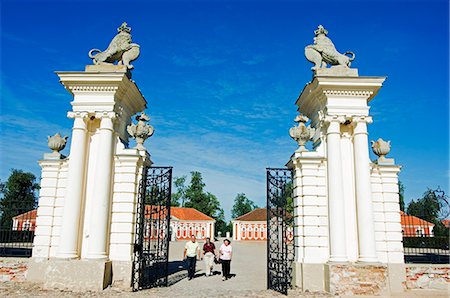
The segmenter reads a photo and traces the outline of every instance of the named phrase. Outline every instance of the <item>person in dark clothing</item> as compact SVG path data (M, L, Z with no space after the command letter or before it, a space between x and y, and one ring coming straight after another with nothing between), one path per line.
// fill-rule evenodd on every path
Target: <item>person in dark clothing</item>
M194 279L197 256L197 254L200 260L200 253L199 244L196 240L196 236L192 235L191 240L186 243L184 251L184 260L186 260L188 269L188 280Z

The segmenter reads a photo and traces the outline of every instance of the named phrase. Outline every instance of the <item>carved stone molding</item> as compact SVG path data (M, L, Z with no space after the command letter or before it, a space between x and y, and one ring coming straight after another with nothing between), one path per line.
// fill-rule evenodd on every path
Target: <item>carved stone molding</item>
M370 97L373 93L373 91L359 90L323 90L323 92L325 95L344 96L353 96Z
M74 86L69 86L68 88L73 92L114 92L118 90L119 86L95 86L89 85L91 86L81 85L76 85Z

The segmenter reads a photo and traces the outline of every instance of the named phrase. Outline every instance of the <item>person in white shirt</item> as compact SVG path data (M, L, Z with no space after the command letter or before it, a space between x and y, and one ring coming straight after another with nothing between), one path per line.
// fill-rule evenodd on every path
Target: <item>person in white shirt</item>
M199 244L196 240L196 236L192 235L191 240L186 243L185 246L183 259L187 261L188 273L188 280L194 279L197 256L200 260L200 248Z
M232 248L230 240L226 239L225 239L219 250L221 263L222 263L222 273L223 275L222 280L224 281L231 277L230 274L230 265L232 257Z

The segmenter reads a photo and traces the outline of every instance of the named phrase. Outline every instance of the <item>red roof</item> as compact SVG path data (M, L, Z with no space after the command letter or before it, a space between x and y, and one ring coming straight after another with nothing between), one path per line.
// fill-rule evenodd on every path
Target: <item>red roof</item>
M267 221L267 209L265 208L258 208L245 214L236 218L235 220L240 221Z
M33 210L20 214L14 217L12 218L17 220L21 219L28 220L35 220L36 218L37 209L33 209Z
M176 219L185 220L209 220L207 221L215 220L211 217L210 217L203 213L193 208L177 207L171 207L171 216L178 218Z
M177 207L171 207L171 217L174 217L180 220L187 220L214 221L214 219L199 211L193 208ZM150 217L150 207L152 207L152 218L156 218L161 215L165 214L166 209L165 208L161 208L161 210L162 214L158 214L160 209L159 210L159 206L154 206L146 205L145 208L145 217Z
M433 227L435 225L434 224L419 218L415 216L409 215L402 211L400 211L401 217L401 225L404 226L429 226Z
M441 221L443 225L447 228L450 228L450 219L446 219Z

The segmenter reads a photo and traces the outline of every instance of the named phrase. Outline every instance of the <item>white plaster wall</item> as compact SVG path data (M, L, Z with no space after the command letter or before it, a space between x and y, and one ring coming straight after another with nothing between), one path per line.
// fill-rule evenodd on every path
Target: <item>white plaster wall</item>
M294 191L294 224L295 254L297 262L306 263L324 263L328 260L329 256L328 219L327 194L326 187L326 164L323 158L311 152L308 157L308 153L302 153L303 156L294 156Z
M145 163L151 164L149 158L144 152L133 149L124 149L120 143L117 144L117 153L114 158L114 174L113 193L110 222L109 255L110 260L117 261L131 261L133 257L133 248L135 232L136 212L139 188L139 183L141 179L143 170Z
M398 175L400 167L396 165L383 165L371 164L372 197L374 210L375 230L377 252L377 256L380 262L385 263L404 263L404 258L401 228L400 206L399 202Z
M68 159L62 159L60 160L41 160L39 163L42 168L41 177L41 188L39 193L39 197L36 222L36 228L32 254L34 258L47 258L55 256L58 246L62 214L62 210L64 203L64 198L67 175Z
M309 152L300 154L296 153L293 158L294 174L294 195L295 237L296 261L303 263L326 263L329 257L328 218L328 205L326 187L326 159L317 159L317 152ZM377 259L383 263L404 263L400 216L400 210L398 190L398 174L401 168L396 165L383 165L371 164L371 180ZM357 214L355 197L353 149L351 139L344 136L341 141L342 151L342 171L344 187L346 225L346 238L348 260L355 263L358 259L358 249Z

